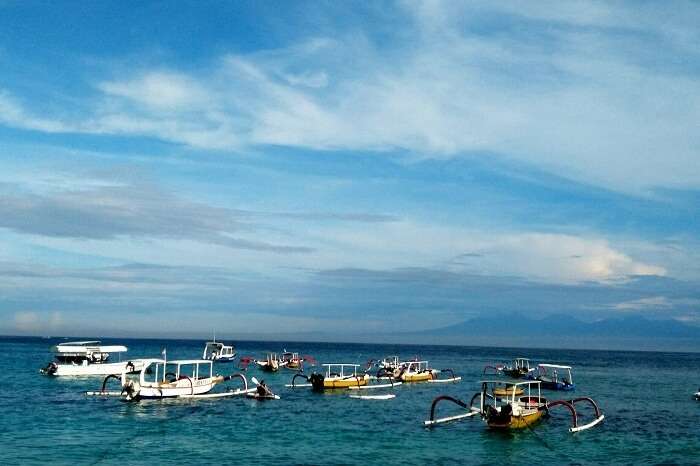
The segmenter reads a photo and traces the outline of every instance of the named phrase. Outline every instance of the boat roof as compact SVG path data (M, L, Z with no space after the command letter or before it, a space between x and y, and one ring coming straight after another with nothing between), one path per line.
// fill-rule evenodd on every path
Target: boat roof
M538 364L539 367L555 368L562 369L569 369L569 370L573 367L565 365L547 364Z
M194 359L190 359L192 360L170 360L166 362L169 364L181 364L179 365L186 364L210 364L214 363L210 360Z
M99 340L96 340L92 341L80 341L66 342L60 343L56 346L77 346L92 345L99 344L102 342Z
M120 352L127 352L128 350L126 346L122 345L99 345L100 341L83 341L79 342L65 342L52 347L51 350L56 353L74 353L87 354L89 351L93 353L100 352L106 353L113 352L117 353Z
M146 360L146 364L161 363L174 364L178 365L189 364L212 364L214 363L210 360L195 359L189 360L173 360L153 359Z
M322 366L327 367L335 366L348 367L360 367L360 365L359 364L355 364L337 363L332 363L330 364L322 364Z

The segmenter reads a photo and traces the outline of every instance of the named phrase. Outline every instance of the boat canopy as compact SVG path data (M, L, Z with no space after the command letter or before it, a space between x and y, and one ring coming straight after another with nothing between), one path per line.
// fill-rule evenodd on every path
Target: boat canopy
M537 380L532 380L516 382L510 382L502 380L484 380L480 382L482 386L482 411L483 409L483 393L487 392L489 384L493 384L494 388L499 385L505 385L508 392L503 396L496 396L495 399L496 404L498 404L500 400L506 400L511 403L515 403L517 398L519 398L521 395L517 393L516 387L523 386L525 395L528 397L532 396L533 391L537 393L537 398L541 400L541 381Z
M52 347L51 351L55 353L89 354L94 353L116 353L129 351L125 345L100 345L101 341L77 341L75 342L64 342Z
M572 368L573 367L564 365L546 364L540 364L537 366L541 367L557 369L564 369L571 370Z
M563 370L568 372L568 379L564 377L564 382L568 384L573 384L573 379L571 369L573 367L565 365L547 364L539 364L538 366L540 374L544 373L545 374L547 373L547 369L551 369L554 375L554 381L556 382L558 378L557 370Z
M327 377L330 377L332 373L339 371L338 375L342 377L352 375L356 375L357 369L361 366L357 364L334 363L335 364L323 364L323 366L327 368Z

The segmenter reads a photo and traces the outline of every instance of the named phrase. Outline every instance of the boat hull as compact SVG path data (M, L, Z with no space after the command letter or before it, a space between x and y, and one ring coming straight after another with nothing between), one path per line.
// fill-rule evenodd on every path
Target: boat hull
M132 360L130 361L109 363L74 365L75 364L56 364L56 368L54 372L45 372L49 375L56 376L103 376L115 374L130 373L136 373L142 370L146 362L139 360Z
M138 389L137 394L134 398L143 399L154 399L173 398L183 396L199 395L207 393L223 378L220 377L215 377L197 380L183 379L169 383L164 383L142 386Z
M520 369L509 369L505 368L501 370L506 376L517 379L525 377L528 373L528 371Z
M409 382L407 383L416 382L423 382L434 379L434 374L430 371L427 372L413 373L403 373L400 378L402 382Z
M236 354L232 355L234 356L215 357L217 358L211 359L215 362L224 363L233 362L236 356Z
M490 429L497 430L517 430L526 428L541 421L544 414L544 410L533 410L529 412L517 415L512 415L503 417L499 416L495 416L486 420L486 424Z
M266 363L258 363L258 365L259 369L265 372L277 372L279 369L279 364L274 363L270 363L264 362Z
M346 389L352 386L366 386L369 380L369 375L364 376L348 377L340 379L334 378L325 378L323 382L324 384L324 389Z
M496 420L487 420L487 426L493 430L518 430L526 428L540 421L544 415L544 410L538 410L522 415L511 415L508 420L494 419Z
M560 391L571 391L575 390L575 384L565 384L561 382L541 381L541 387L544 389Z

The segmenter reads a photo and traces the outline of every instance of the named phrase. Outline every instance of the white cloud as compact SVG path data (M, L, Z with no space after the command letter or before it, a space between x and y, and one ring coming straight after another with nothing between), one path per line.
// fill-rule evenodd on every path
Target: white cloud
M369 228L357 229L330 227L321 227L308 233L308 239L318 246L318 252L298 259L297 265L320 268L336 268L350 267L380 269L389 269L405 267L450 268L482 275L511 275L542 282L565 283L620 280L633 275L667 275L664 267L631 257L602 238L553 233L523 232L508 233L424 224L405 220L390 223L373 225ZM465 253L472 256L465 259L458 258Z
M402 37L411 36L411 41L374 42L362 31L343 32L333 39L315 38L283 48L244 55L228 55L203 69L190 71L154 69L139 70L96 84L103 95L94 105L95 113L80 121L66 122L32 116L6 94L0 97L4 123L49 132L63 131L147 135L204 149L237 150L248 146L274 144L326 150L381 150L404 149L424 158L455 158L466 152L496 152L567 176L621 189L636 189L655 185L700 186L700 131L700 81L692 66L700 58L692 44L697 43L697 14L692 6L673 13L653 8L593 2L570 4L551 2L545 4L425 2L406 4L394 14ZM485 18L505 18L515 26L487 32L478 27Z
M51 133L75 131L75 129L64 123L55 119L44 118L38 117L27 112L22 104L18 101L8 92L0 89L0 123L10 126L34 130Z
M114 81L107 81L98 84L98 88L108 96L123 97L137 104L144 105L160 110L172 110L177 109L186 110L193 106L200 106L207 103L208 97L207 92L203 89L192 79L182 74L160 71L152 71L126 82Z
M663 296L654 296L656 297L642 298L635 300L619 303L614 306L615 309L623 311L639 311L648 310L669 309L673 308L673 303L667 298Z

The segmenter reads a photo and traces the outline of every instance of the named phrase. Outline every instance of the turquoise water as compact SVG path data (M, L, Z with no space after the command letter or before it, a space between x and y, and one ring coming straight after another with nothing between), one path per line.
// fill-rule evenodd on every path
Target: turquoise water
M86 398L82 392L100 388L101 378L72 379L43 377L37 371L51 358L47 348L58 341L30 338L0 338L0 368L5 380L0 400L3 413L0 437L0 464L201 464L211 462L218 464L571 464L698 464L700 460L700 403L691 398L700 383L700 354L510 349L503 348L258 342L235 342L240 355L262 356L267 351L291 350L314 356L319 362L361 363L391 354L428 359L435 368L453 368L464 380L458 384L422 384L398 387L395 399L378 401L350 399L345 393L315 394L306 389L283 388L292 379L292 371L264 375L251 367L247 374L265 380L283 399L264 403L246 399L146 401L130 404L114 399ZM531 430L508 434L489 432L477 417L429 430L422 426L433 398L442 393L468 400L479 388L482 366L512 359L519 355L539 362L573 364L577 396L590 396L598 402L607 419L598 427L576 434L568 433L569 415L563 408ZM119 340L129 346L129 357L157 357L166 346L169 359L200 357L203 341ZM222 374L234 371L230 363L215 367ZM551 400L566 396L556 392L545 393Z

